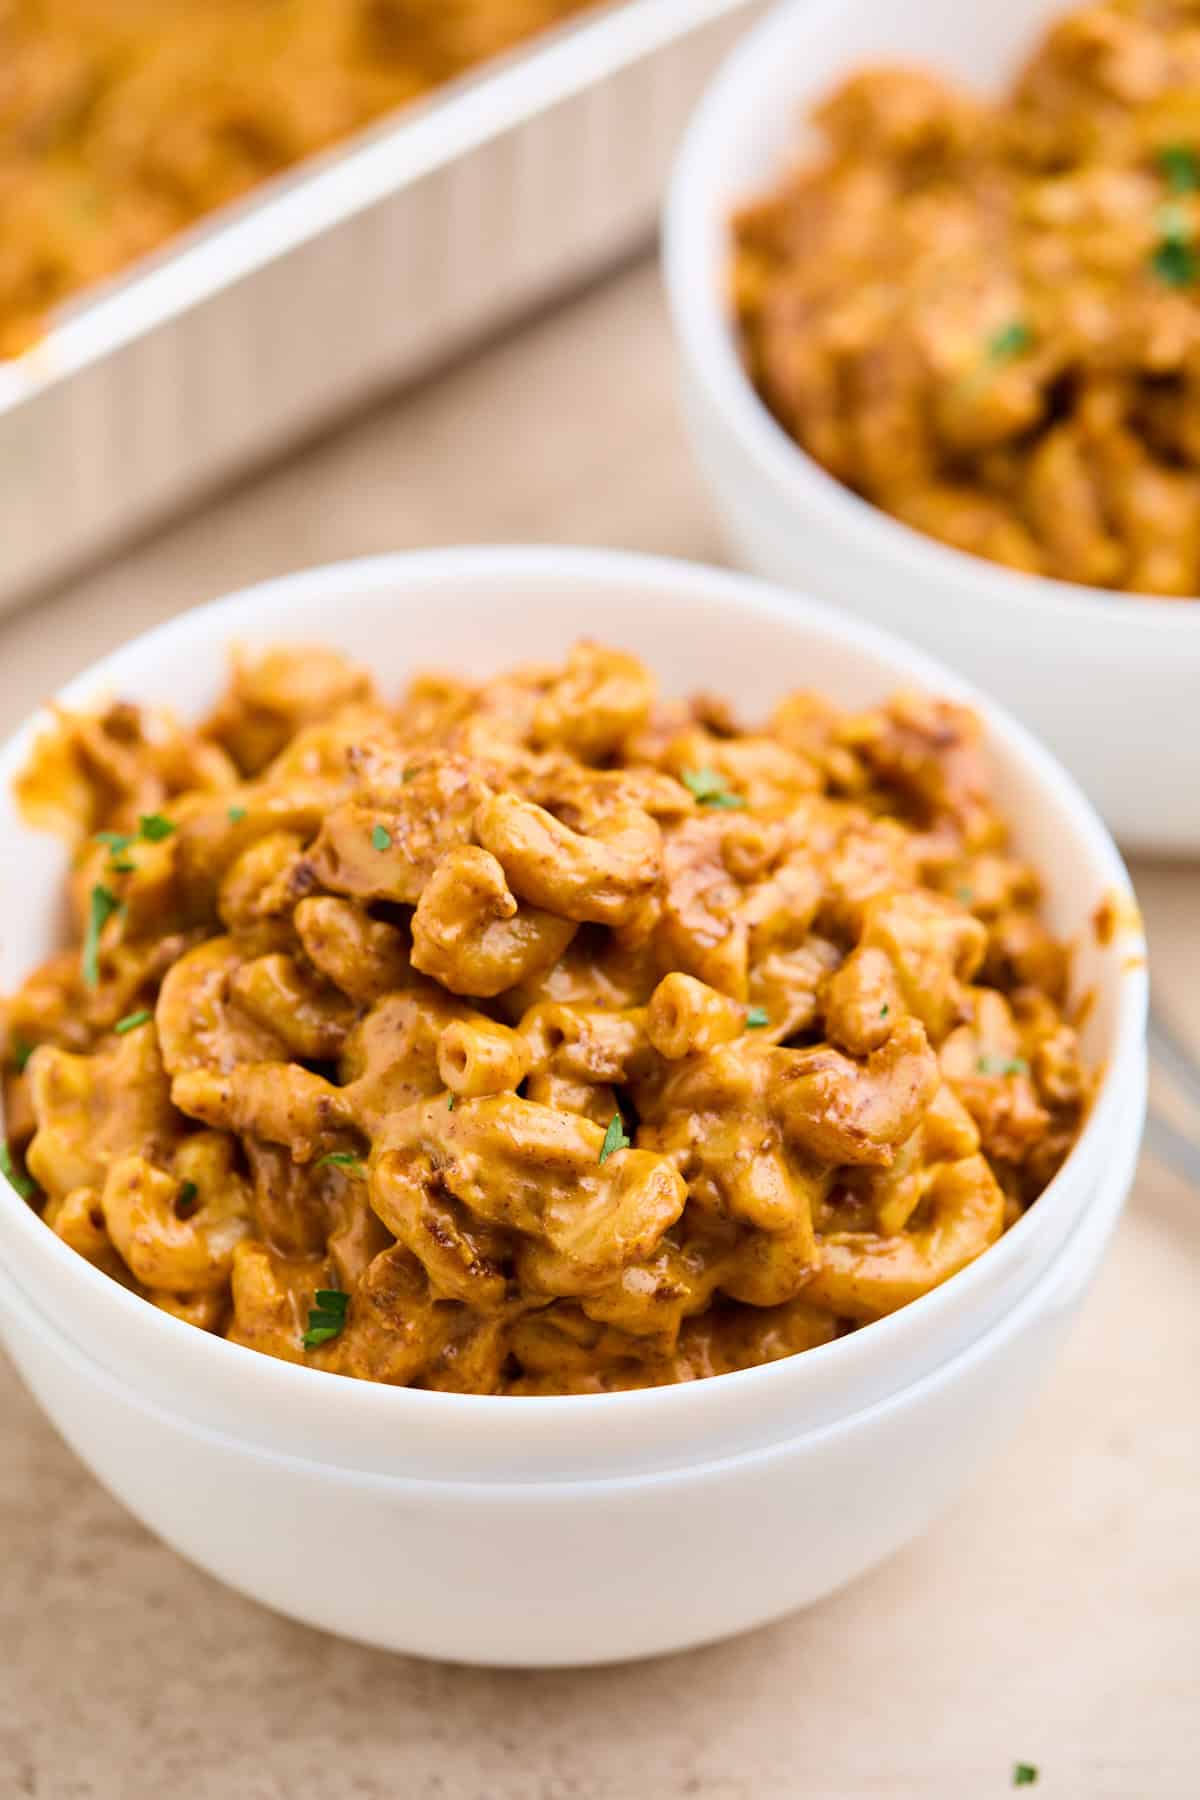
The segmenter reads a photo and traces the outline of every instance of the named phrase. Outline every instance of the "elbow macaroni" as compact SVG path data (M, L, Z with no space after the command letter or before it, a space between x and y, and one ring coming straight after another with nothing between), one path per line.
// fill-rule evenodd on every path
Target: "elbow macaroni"
M82 935L98 883L112 893L90 950L58 953L6 1005L4 1089L10 1147L50 1228L105 1272L176 1317L266 1353L362 1379L481 1393L589 1392L690 1380L797 1353L870 1323L954 1275L1034 1201L1078 1135L1093 1089L1065 1006L1066 958L1039 918L1037 874L1009 855L970 713L913 695L849 716L810 696L793 696L762 732L742 732L719 702L665 703L636 659L583 643L562 669L524 668L482 687L425 677L388 708L362 673L329 652L286 649L239 667L212 720L193 731L125 705L96 719L62 716L22 782L25 798L81 832L72 893ZM342 1329L305 1337L316 1294L335 1286L349 1295ZM144 838L147 808L167 824Z
M40 336L48 314L64 300L154 250L209 212L489 59L580 12L591 0L289 0L286 5L200 0L6 0L0 12L4 73L0 169L6 235L0 275L0 358L22 354ZM337 702L348 676L336 657L294 662L283 652L241 671L218 732L245 768L261 769L291 735L298 711ZM620 717L622 663L616 658L603 686L568 689L591 702L581 718Z
M1020 570L1089 586L1191 600L1200 590L1200 393L1195 118L1200 99L1195 7L1156 0L1092 0L1052 19L1004 95L973 95L932 70L896 62L854 70L812 110L816 152L743 207L733 222L732 297L748 374L781 427L837 480L910 527L957 549Z

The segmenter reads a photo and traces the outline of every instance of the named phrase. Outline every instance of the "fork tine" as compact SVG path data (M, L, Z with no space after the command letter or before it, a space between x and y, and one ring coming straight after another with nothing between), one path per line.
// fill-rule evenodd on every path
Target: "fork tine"
M1194 1105L1200 1106L1200 1064L1171 1025L1159 1013L1151 1010L1148 1029L1149 1047L1153 1058L1158 1062L1164 1071Z
M1144 1147L1200 1192L1200 1147L1159 1114L1151 1112L1146 1121Z

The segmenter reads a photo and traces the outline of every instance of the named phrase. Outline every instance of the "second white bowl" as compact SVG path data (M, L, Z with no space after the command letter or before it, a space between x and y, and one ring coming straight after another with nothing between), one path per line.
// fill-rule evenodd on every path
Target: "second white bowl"
M960 0L911 0L903 6L872 0L793 0L775 10L725 65L694 119L676 169L666 215L665 260L670 305L683 362L685 408L692 442L737 558L756 573L822 595L927 647L1002 701L1044 738L1090 793L1121 842L1139 850L1200 853L1200 737L1194 722L1200 687L1200 602L1124 596L1006 570L917 534L841 486L788 437L759 399L742 368L729 313L730 218L739 205L775 185L802 146L805 115L832 87L861 65L896 59L925 65L982 92L1000 92L1052 19L1069 9L1063 0L1008 0L1004 6L971 7Z

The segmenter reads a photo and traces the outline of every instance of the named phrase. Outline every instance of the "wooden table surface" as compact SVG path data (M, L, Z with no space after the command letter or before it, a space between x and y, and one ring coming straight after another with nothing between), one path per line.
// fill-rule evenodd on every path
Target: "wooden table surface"
M933 1533L842 1594L801 1615L729 1644L630 1668L527 1675L432 1665L357 1648L272 1616L186 1565L129 1518L77 1463L0 1361L0 1796L58 1800L482 1800L783 1800L882 1800L886 1796L982 1800L1009 1792L1014 1760L1036 1763L1046 1800L1163 1800L1200 1794L1200 1198L1149 1158L1086 1313L1016 1441ZM653 270L637 267L416 393L400 398L62 593L0 623L0 729L94 657L182 608L263 576L356 553L460 541L541 540L622 545L719 561L722 548L676 422L670 345ZM1157 990L1200 1041L1200 869L1145 864L1134 870L1150 922Z

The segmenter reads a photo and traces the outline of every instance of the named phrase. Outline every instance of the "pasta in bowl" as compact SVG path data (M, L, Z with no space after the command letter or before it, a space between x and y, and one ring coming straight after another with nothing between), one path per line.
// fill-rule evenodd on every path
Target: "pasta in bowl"
M1049 34L1070 32L1071 0L1014 0L1002 7L965 8L953 0L917 0L903 8L880 7L875 0L788 0L755 28L718 76L693 118L671 184L664 225L666 283L680 353L688 432L736 561L757 574L825 598L928 649L1015 713L1076 775L1123 846L1191 855L1200 844L1200 759L1189 727L1200 664L1196 610L1171 599L1087 586L1083 566L1047 557L1017 569L958 547L970 537L936 513L947 486L962 490L977 459L938 449L938 473L915 508L899 503L908 523L830 473L821 455L810 455L763 403L745 365L729 279L735 220L753 196L771 193L788 167L816 164L822 148L808 123L826 98L869 67L916 67L994 110ZM936 238L954 258L954 276L916 272L925 198L883 209L879 256L864 251L865 287L841 256L810 258L809 223L785 206L780 228L831 310L845 328L846 365L810 361L810 291L784 275L774 286L779 346L795 357L793 379L862 380L841 415L886 458L923 454L918 438L944 399L1010 402L1046 347L1027 316L1023 280L1031 279L1052 307L1078 298L1076 280L1021 269L1010 292L1015 252L1002 214L965 206L966 231L948 231L933 184ZM1076 439L1055 430L1064 393L1053 390L1046 427L978 457L991 479L1007 456L1018 480L1038 465L1038 513L1049 531L1089 536L1080 492L1064 505L1062 479ZM1115 256L1151 312L1192 308L1187 292L1159 279L1152 265L1159 230L1174 219L1168 191L1175 163L1153 161L1177 141L1164 126L1148 143L1145 263L1102 229L1090 242ZM935 363L956 362L964 379L927 388L915 414L903 411L914 390L897 370L912 344L900 330L866 340L855 335L874 306L893 302L922 315ZM1171 533L1149 531L1134 558L1134 517L1158 479L1134 457L1108 493L1125 512L1121 551L1143 565L1129 580L1169 585L1149 564ZM861 230L866 184L821 217L834 233ZM981 489L957 519L981 526L976 550L987 536L988 493ZM1172 471L1170 515L1176 528L1188 519ZM1105 438L1105 455L1137 449L1119 429ZM910 285L890 280L908 247ZM1079 113L1069 104L1060 113L1064 130ZM1048 231L1052 250L1073 253ZM973 309L998 304L997 317ZM983 136L973 149L987 162Z
M1148 0L1107 0L1066 11L1049 24L1008 93L995 99L946 80L939 70L896 60L854 69L812 111L822 148L751 199L733 222L732 295L748 371L773 416L820 465L874 505L953 547L1016 569L1100 589L1191 599L1200 585L1200 502L1189 386L1199 323L1191 208L1200 173L1188 126L1200 102L1193 11Z
M966 705L909 691L864 709L797 691L749 726L718 696L667 701L637 655L582 640L558 663L522 666L482 681L428 674L389 699L364 667L334 650L288 643L238 658L225 691L200 725L118 698L98 712L61 711L18 780L25 815L77 838L69 882L75 941L31 974L6 1005L5 1112L12 1170L49 1228L90 1263L176 1318L276 1358L378 1383L483 1395L564 1395L670 1385L768 1363L832 1341L927 1294L980 1256L1035 1201L1075 1143L1093 1096L1068 997L1068 952L1041 918L1039 873L1012 850L975 716Z
M760 878L741 838L727 886L743 897L746 990L729 983L742 958L689 972L677 947L633 992L617 958L598 1005L561 983L591 942L624 941L632 961L646 916L575 921L517 885L526 878L475 807L465 842L424 841L425 853L495 856L517 910L477 933L493 978L505 928L533 907L578 928L527 993L455 994L446 985L459 915L443 909L429 938L433 975L414 969L416 903L333 891L286 895L259 867L229 916L230 869L251 848L280 831L299 835L305 859L325 836L346 872L390 868L386 853L406 839L403 770L391 815L369 821L370 838L336 836L346 801L369 803L317 716L362 708L358 736L374 740L415 670L452 667L450 697L470 700L454 727L429 704L421 766L448 757L489 764L488 793L536 806L612 855L611 811L599 818L534 787L528 759L552 756L578 781L636 775L664 865L671 839L805 812L846 822L857 808L866 840L919 856L931 906L951 900L957 929L1039 912L1050 939L1070 946L1068 991L1058 1006L1075 1023L1095 1084L1081 1129L1058 1174L1027 1204L1060 1149L1043 1139L1044 1169L1004 1152L993 1167L1006 1227L995 1243L925 1294L861 1329L798 1293L792 1313L841 1334L790 1355L812 1336L751 1335L773 1309L721 1293L680 1322L676 1356L707 1333L726 1358L749 1364L713 1378L661 1380L666 1358L646 1336L592 1317L598 1293L533 1295L590 1247L526 1232L514 1210L501 1225L477 1213L462 1139L452 1140L458 1227L489 1256L512 1254L503 1303L531 1302L505 1324L473 1300L434 1302L434 1316L463 1324L476 1313L508 1333L538 1317L575 1323L551 1362L501 1368L507 1393L449 1391L435 1382L495 1354L485 1342L426 1363L424 1388L328 1372L356 1329L359 1284L349 1281L350 1256L360 1269L390 1255L394 1291L414 1320L433 1280L371 1206L366 1182L343 1159L381 1166L385 1147L355 1126L311 1118L312 1155L266 1137L251 1169L249 1137L184 1112L141 1111L133 1144L95 1087L78 1101L92 1128L69 1122L76 1153L138 1157L172 1179L175 1204L199 1221L213 1172L228 1156L232 1258L279 1255L282 1224L308 1218L315 1244L287 1255L304 1269L284 1356L236 1342L232 1305L223 1299L217 1329L197 1329L157 1264L138 1274L102 1242L93 1247L118 1280L53 1230L10 1182L0 1181L0 1341L43 1408L85 1463L153 1532L234 1588L289 1615L377 1646L480 1663L574 1664L648 1655L711 1640L820 1598L879 1561L933 1521L1004 1441L1048 1366L1097 1269L1128 1189L1145 1105L1145 954L1128 879L1108 835L1062 769L992 703L901 643L794 593L686 563L560 548L486 548L378 558L289 576L193 611L135 641L81 675L0 752L0 993L33 992L30 972L61 954L60 974L43 985L41 1023L9 1021L6 1127L14 1146L14 1175L36 1124L14 1077L23 1059L26 1100L39 1066L62 1056L90 1062L121 1045L132 1059L170 1036L159 1028L169 970L235 933L246 963L310 956L272 935L308 899L361 909L408 960L375 960L384 998L437 995L443 1024L386 1150L417 1189L447 1126L521 1100L585 1150L585 1192L606 1186L630 1162L673 1168L691 1194L659 1248L677 1241L681 1226L707 1224L718 1202L718 1161L745 1111L765 1100L729 1078L720 1095L678 1091L654 1113L653 1073L684 1084L690 1061L737 1071L741 1058L776 1070L798 1053L811 1086L827 1054L869 1067L871 1054L830 1045L823 1021L786 1028L803 983L763 985L755 973L779 910L747 903L788 855L773 851ZM665 697L616 753L595 737L599 717L613 730L612 687L603 708L561 676L581 638L618 646L655 672ZM211 1090L212 1046L236 1013L240 1033L322 1030L297 1000L264 1002L273 981L240 972L212 984L215 1015L198 1008L200 1054L180 1078ZM349 1042L381 997L341 960L340 1049L325 1043L264 1065L346 1093L365 1072ZM289 708L243 681L282 646L324 644L366 669L335 700L314 681L292 685ZM1037 868L1045 880L1040 909L1031 891L988 905L984 879L989 851L967 850L966 822L1003 816L1013 843L996 858ZM502 1145L514 1209L547 1197L565 1159L557 1137ZM831 1237L833 1203L854 1242L883 1162L849 1164L845 1199L812 1189L814 1241ZM161 905L133 891L159 869L179 866L185 836L199 916L182 918L169 956ZM960 758L939 731L935 758L919 756L917 718L933 699L903 705L917 710L902 732L887 695L902 691L949 701L947 723L966 733ZM464 1086L526 1038L531 1062L521 1086L471 1098ZM63 714L116 727L91 738L107 771L98 791L63 732ZM778 1094L780 1149L797 1163L832 1164L830 1145L792 1147L801 1108ZM950 887L950 864L925 860L962 830L963 857L975 859L972 905ZM252 811L285 777L294 811L258 835ZM976 1097L1021 1095L1023 1070L977 1069ZM986 952L981 968L955 970L953 981L1015 995ZM696 1152L711 1157L703 1185L687 1165L688 1143L666 1141L693 1113ZM654 1258L632 1230L618 1257L623 1283ZM786 689L802 685L829 698L816 712L778 707ZM561 1084L555 1106L530 1100L534 1061ZM722 904L698 864L689 921ZM591 1116L563 1104L571 1087L614 1092ZM619 1035L585 1045L571 1015L594 1013ZM942 1085L948 1039L940 1023L921 1023ZM498 670L540 665L520 704ZM851 921L812 917L852 957ZM111 1066L105 1086L132 1106L139 1089ZM164 962L138 972L130 952L153 939ZM31 801L42 822L69 827L76 848L27 819ZM756 1200L766 1243L770 1189L739 1190ZM731 704L686 706L683 697L728 692ZM1034 1038L1016 1037L1037 1089ZM879 1113L864 1119L863 1143L879 1147ZM937 826L953 793L963 826ZM230 707L229 646L243 646ZM747 760L746 739L766 737L774 748ZM581 1392L620 1378L660 1384ZM61 747L48 766L36 748L47 735ZM396 1055L400 1083L414 1080L407 1052ZM95 1188L94 1163L80 1167L78 1189ZM533 1148L537 1183L517 1184ZM603 1073L567 1064L600 1053ZM403 1345L380 1335L376 1347L398 1359ZM622 1347L636 1335L640 1354L631 1368ZM530 1007L554 1007L522 1033ZM135 718L145 723L155 754L147 756ZM992 800L969 771L986 768ZM465 1043L445 1025L474 1023ZM157 1176L147 1186L150 1201L165 1193Z

